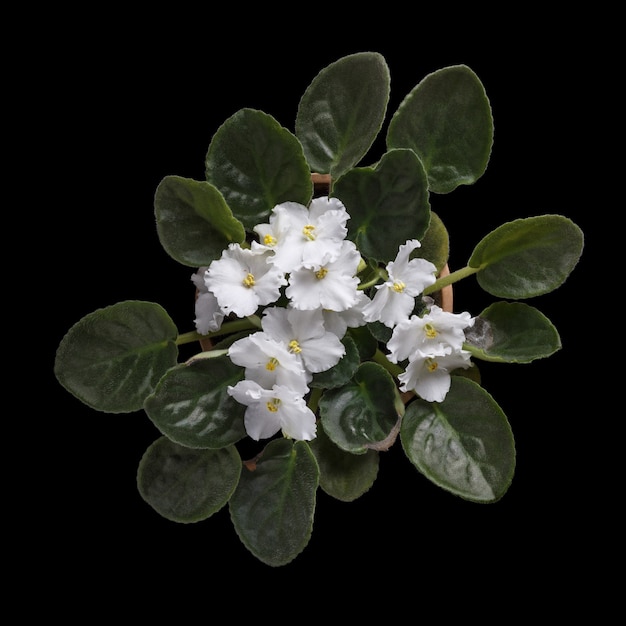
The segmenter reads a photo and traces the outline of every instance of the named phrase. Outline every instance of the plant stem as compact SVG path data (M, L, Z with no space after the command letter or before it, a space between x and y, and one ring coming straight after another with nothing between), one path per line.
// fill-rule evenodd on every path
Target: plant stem
M399 365L392 363L388 360L385 354L379 349L378 349L373 357L373 361L377 363L386 369L392 376L396 377L404 371Z
M317 414L319 400L322 395L322 388L313 388L309 399L307 404L311 411L315 414Z
M473 268L473 267L467 266L438 279L431 285L425 288L422 295L425 295L439 291L441 289L462 279L472 275L480 271L482 267Z
M211 332L206 335L201 335L196 331L192 331L185 333L179 335L176 341L176 345L181 345L194 342L202 339L220 336L244 330L250 330L254 328L261 328L261 324L260 319L255 315L224 323L218 331Z

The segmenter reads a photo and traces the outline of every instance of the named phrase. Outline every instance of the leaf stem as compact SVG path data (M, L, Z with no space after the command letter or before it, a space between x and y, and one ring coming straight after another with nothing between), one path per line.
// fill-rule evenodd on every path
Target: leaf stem
M459 281L480 271L482 267L473 267L467 266L449 274L446 276L439 278L431 285L425 288L422 295L425 295L436 292L447 286Z
M261 328L261 322L259 316L254 315L244 318L235 320L224 323L218 330L209 333L205 335L201 335L196 331L192 331L185 333L179 335L176 341L176 345L181 345L208 338L226 335L244 330L249 330L255 328Z
M391 363L387 358L385 354L379 348L376 352L373 357L373 361L377 363L386 369L392 376L396 377L405 370L397 364Z

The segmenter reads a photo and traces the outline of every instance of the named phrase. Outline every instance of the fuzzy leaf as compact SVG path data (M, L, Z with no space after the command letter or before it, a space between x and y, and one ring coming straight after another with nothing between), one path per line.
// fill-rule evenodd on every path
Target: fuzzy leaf
M462 376L451 376L451 389L442 403L430 403L417 398L408 405L402 423L400 435L402 446L407 456L417 469L438 486L467 500L486 503L496 501L502 497L512 482L515 465L515 449L512 431L505 415L491 396L475 382Z
M472 184L484 174L490 157L494 131L491 107L482 83L473 71L465 65L456 65L443 68L428 75L407 95L390 121L387 136L387 148L410 148L416 152L423 164L428 176L430 190L436 193L448 193L460 185Z
M430 209L427 178L420 161L412 150L394 150L385 154L375 168L354 168L336 181L333 192L344 204L351 218L348 223L348 238L354 242L365 257L383 262L395 258L400 245L413 238L421 239L429 226L430 218Z
M311 537L316 500L316 492L319 485L319 467L306 441L294 442L283 438L270 441L257 461L254 470L243 470L238 486L229 502L230 515L237 534L247 549L265 564L276 567L289 563L305 548Z
M561 341L557 330L547 317L537 309L524 303L516 302L496 302L485 309L476 319L473 327L466 331L466 339L474 357L487 361L517 363L529 363L536 359L548 357L561 348Z
M245 436L244 418L245 406L234 400L227 392L227 386L236 384L243 376L243 369L233 364L229 357L225 356L196 361L188 365L182 364L169 370L159 383L154 391L145 401L144 408L148 416L161 432L173 441L190 448L221 448L235 443Z
M325 493L341 501L348 502L354 501L370 489L377 477L379 466L379 452L370 448L365 454L352 454L341 449L333 443L322 428L318 427L317 435L310 445L320 467L320 486Z
M324 429L332 441L343 450L358 454L365 453L367 449L388 438L396 425L399 416L396 405L397 395L395 383L390 374L381 366L372 362L362 363L351 381L342 387L326 390L319 402L320 415Z
M580 228L571 220L560 215L541 215L507 222L494 230L482 239L475 248L468 262L469 266L480 269L477 275L477 281L484 290L497 297L512 299L530 298L550 292L562 285L576 265L582 253L584 242L583 234Z
M261 111L243 108L225 121L212 138L205 160L206 179L220 190L236 217L249 229L260 223L266 223L274 206L282 202L293 201L307 206L312 197L313 189L309 168L299 141L290 131L283 127L271 116Z
M175 176L166 176L157 187L154 201L157 232L162 246L169 255L181 264L194 267L209 265L211 261L219 257L228 244L234 242L241 243L245 238L245 231L241 222L235 218L220 192L210 183Z
M312 171L331 175L333 179L337 179L361 160L372 145L382 126L390 94L390 76L389 69L383 56L374 52L362 52L343 57L323 69L310 84L300 101L296 117L295 132L303 146L306 157Z
M190 449L173 442L166 437L161 437L151 444L142 457L137 471L137 486L141 497L162 516L172 521L183 523L197 522L206 519L222 508L229 500L238 482L242 467L241 459L235 447L231 446L215 450Z
M178 349L175 343L178 333L175 325L165 310L158 304L141 301L124 301L95 311L85 316L71 327L60 343L56 353L54 368L55 376L62 386L84 403L99 411L113 413L127 413L141 409L145 399L154 389L167 370L176 364Z

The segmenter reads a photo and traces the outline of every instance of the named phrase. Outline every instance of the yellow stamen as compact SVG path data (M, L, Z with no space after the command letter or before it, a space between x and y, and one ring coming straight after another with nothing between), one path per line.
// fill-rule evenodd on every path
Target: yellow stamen
M430 358L428 358L425 363L427 368L429 372L433 372L438 368L438 364L434 359Z
M268 411L274 413L278 411L278 407L280 403L281 402L279 398L272 398L274 399L270 400L266 403L266 407Z
M315 235L313 231L315 230L315 226L310 224L308 224L303 227L302 232L305 237L310 240L315 240Z
M291 353L295 353L297 354L301 353L302 350L297 340L291 340L288 345L288 348Z
M271 357L267 363L266 365L266 369L270 371L274 371L277 365L279 365L279 361L274 357Z
M255 284L255 280L254 276L250 273L248 273L242 282L245 287L250 288L254 286Z
M395 281L393 284L393 290L398 293L402 293L404 290L406 286L404 282L400 281Z
M322 267L317 271L315 273L316 278L321 280L322 279L327 275L328 271L326 268Z
M268 246L274 246L277 242L276 238L269 234L264 235L264 244Z
M438 334L437 330L436 330L432 324L428 323L427 322L424 326L424 331L428 339L432 339L436 337Z

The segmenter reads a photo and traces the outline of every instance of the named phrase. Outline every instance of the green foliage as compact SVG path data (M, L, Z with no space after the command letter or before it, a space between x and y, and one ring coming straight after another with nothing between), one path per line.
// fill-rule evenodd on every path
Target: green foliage
M92 312L72 326L58 346L53 370L58 381L75 399L100 412L119 413L143 410L160 434L138 463L137 484L140 495L160 516L177 523L201 522L228 505L231 521L243 544L255 558L272 567L287 565L306 548L312 533L318 488L339 501L350 502L365 496L375 486L381 455L398 441L414 468L442 489L471 503L492 503L503 497L513 480L516 456L513 434L505 413L482 385L478 366L448 372L449 388L442 401L426 401L426 391L404 386L412 358L396 363L388 344L395 330L381 321L354 320L354 311L323 311L323 315L348 313L353 319L327 322L347 331L336 332L345 350L343 357L330 368L310 374L303 413L316 419L316 435L310 442L272 435L253 459L242 460L238 447L251 421L271 418L280 408L281 398L261 399L266 389L246 388L252 408L233 399L233 388L246 380L246 370L232 362L227 353L233 342L260 330L265 305L247 319L227 315L217 329L207 334L196 355L179 363L178 345L201 340L197 332L181 334L160 304L129 300ZM466 267L448 273L449 237L443 217L431 211L430 193L447 194L460 185L474 184L486 171L494 136L492 109L481 81L469 67L457 64L429 74L409 92L389 121L385 154L363 163L382 128L390 96L390 72L382 55L364 51L337 60L316 75L299 102L293 134L269 114L246 107L236 112L219 127L207 148L204 181L166 175L156 189L154 205L158 237L165 251L182 266L210 266L228 247L254 248L259 241L255 226L268 221L279 203L309 204L313 194L312 173L330 174L328 196L339 199L348 212L347 237L362 255L357 274L362 295L373 298L379 288L405 293L403 281L387 285L399 247L412 238L422 243L410 256L433 262L439 278L415 298L411 315L421 319L430 309L429 294L436 296L443 288L474 274L479 288L501 300L486 307L464 331L463 353L478 360L502 363L529 363L562 349L557 329L536 307L516 301L546 294L563 285L583 253L583 232L569 218L554 214L518 219L496 228L476 245ZM245 273L235 279L239 289L255 284L255 277ZM420 364L441 375L436 359ZM289 303L284 287L275 306Z
M208 518L226 505L238 483L242 468L241 459L238 452L233 445L218 450L194 449L177 444L166 437L161 437L150 445L139 462L137 477L137 487L144 500L149 504L162 516L174 522L186 523L197 522Z
M494 400L482 387L465 377L452 376L451 387L444 401L440 403L431 403L418 399L408 405L401 427L401 443L408 457L418 470L438 486L465 499L477 502L494 502L502 497L512 482L515 464L515 449L513 436L506 416Z
M493 119L490 104L482 84L474 72L464 64L437 70L423 79L406 97L391 120L387 135L387 148L410 148L420 157L428 176L430 190L435 193L449 193L460 185L472 184L484 174L488 163L493 141Z
M167 370L176 364L178 350L176 345L177 329L165 310L159 304L139 301L125 301L95 311L85 316L71 327L59 345L55 358L54 371L58 381L71 393L87 405L99 411L114 413L127 413L141 409L145 399L153 390Z
M224 248L231 242L241 243L245 238L245 230L241 222L234 218L220 191L208 182L191 180L177 176L166 176L157 187L154 200L157 231L162 246L171 257L182 264L195 267L207 265L214 259L219 258Z

